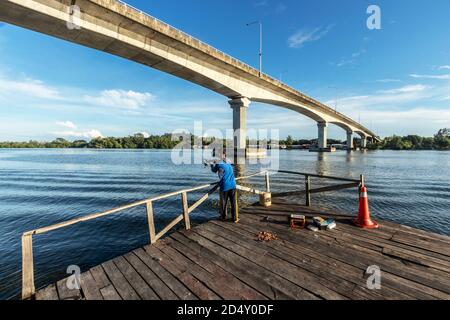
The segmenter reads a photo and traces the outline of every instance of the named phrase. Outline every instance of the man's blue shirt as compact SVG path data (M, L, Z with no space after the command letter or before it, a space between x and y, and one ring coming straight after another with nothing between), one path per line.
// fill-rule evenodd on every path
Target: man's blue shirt
M212 172L217 173L218 173L220 180L219 184L221 192L225 192L231 190L236 189L236 183L233 168L230 164L227 163L222 161L221 163L213 165L211 167Z

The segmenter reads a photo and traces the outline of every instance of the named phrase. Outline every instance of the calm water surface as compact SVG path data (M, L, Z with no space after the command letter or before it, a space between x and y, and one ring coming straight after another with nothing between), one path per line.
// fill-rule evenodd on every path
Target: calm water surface
M21 252L20 237L23 232L88 214L110 209L117 206L156 195L214 181L216 177L201 165L177 166L172 164L170 151L105 151L83 150L2 150L0 152L0 299L17 298L21 288ZM372 214L376 217L443 234L450 235L450 152L412 152L386 151L325 154L321 155L302 151L280 151L280 169L358 178L360 172L366 175ZM64 277L67 266L77 263L83 270L148 243L147 223L144 208L136 208L122 213L33 237L35 264L36 287L40 287ZM345 190L331 193L313 196L313 203L350 212L357 210L358 196L356 190ZM180 199L174 198L158 202L154 206L157 226L163 225L180 213ZM299 178L279 174L271 178L273 191L289 191L303 188L304 182ZM217 199L213 198L194 212L192 221L201 222L214 217L217 211ZM261 186L263 181L260 177L250 180L256 186ZM247 174L258 170L258 166L246 166ZM189 196L190 202L203 194L198 193ZM313 186L322 186L322 182L312 180Z

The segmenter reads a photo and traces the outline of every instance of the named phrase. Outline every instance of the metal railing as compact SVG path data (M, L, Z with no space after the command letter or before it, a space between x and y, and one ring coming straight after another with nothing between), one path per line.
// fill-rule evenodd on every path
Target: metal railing
M360 179L343 178L341 177L322 175L290 171L281 170L277 173L303 176L304 178L305 190L284 192L282 193L276 193L272 194L272 198L285 197L292 196L305 195L305 206L311 206L311 195L313 194L336 191L346 189L357 187L359 192L360 187L364 185L365 181L364 175L360 175ZM319 188L313 189L311 187L311 178L317 178L327 180L331 180L342 181L347 182L344 184L337 184Z

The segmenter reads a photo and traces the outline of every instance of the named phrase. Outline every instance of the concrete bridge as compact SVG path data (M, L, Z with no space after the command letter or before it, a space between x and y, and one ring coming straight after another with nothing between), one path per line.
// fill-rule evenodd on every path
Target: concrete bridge
M375 134L357 122L314 99L280 82L242 62L145 13L122 2L114 0L0 0L0 20L19 26L122 57L148 66L187 80L207 88L227 97L233 112L233 125L235 132L235 147L243 150L246 146L246 119L247 109L252 101L280 106L302 114L316 121L318 126L318 147L322 149L327 147L327 129L330 124L335 124L347 132L347 145L349 149L353 148L353 135L358 134L361 138L361 147L366 147L367 139L379 140ZM71 28L66 25L69 21Z

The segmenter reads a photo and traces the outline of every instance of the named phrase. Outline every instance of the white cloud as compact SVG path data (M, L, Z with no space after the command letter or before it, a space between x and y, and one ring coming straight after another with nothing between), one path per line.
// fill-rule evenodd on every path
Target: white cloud
M354 58L356 58L360 56L365 53L366 53L366 50L364 49L360 49L362 50L353 53L352 56Z
M431 94L428 89L432 90L432 87L419 84L417 85L409 85L398 88L395 88L387 90L380 90L370 95L362 95L343 97L338 100L338 111L345 113L348 112L352 112L361 108L374 107L387 109L386 108L396 107L400 106L429 97ZM335 105L335 100L324 102L329 105Z
M316 28L312 30L304 29L299 30L288 38L288 41L289 47L294 48L298 48L302 47L305 43L310 42L316 41L320 39L330 32L330 30L335 26L333 25L329 25L329 26L325 28L321 27Z
M352 65L356 63L358 58L367 52L366 49L362 49L353 53L352 54L350 58L342 58L342 60L334 65L338 66L336 67L341 67L347 65Z
M440 70L450 70L450 65L444 65L437 68Z
M138 132L134 134L136 135L140 135L145 138L149 138L150 136L151 135L147 132Z
M76 131L77 127L73 122L69 121L61 121L56 123L57 125L71 130L58 131L51 133L54 135L60 137L82 138L91 139L99 137L103 137L102 133L98 130L97 129L85 130L77 130Z
M392 94L405 93L409 93L420 92L425 90L429 87L427 86L419 84L415 85L409 85L399 88L387 90L382 90L378 92Z
M4 96L7 95L16 95L18 94L32 97L45 99L56 100L61 98L57 90L46 85L42 81L36 80L29 78L22 80L15 80L0 78L0 95Z
M424 75L414 74L410 74L410 77L415 78L431 79L446 80L450 80L450 74L436 75Z
M257 1L252 4L256 7L267 7L269 3L268 4L268 0L259 0L261 1Z
M60 126L71 129L76 129L77 127L73 122L69 121L60 121L55 123L59 126Z
M133 111L136 111L145 106L154 99L153 95L149 93L144 93L132 91L127 91L118 89L120 90L105 90L100 93L100 95L95 97L86 95L84 98L85 101L92 104L110 107L125 109Z
M349 96L340 98L338 102L338 111L356 120L361 119L362 124L377 130L380 135L385 136L396 134L404 135L408 134L431 135L440 128L450 125L450 110L443 101L449 101L450 99L448 86L428 86L421 84L413 84L387 90L379 90L370 94ZM325 103L331 105L335 103L335 100L330 100Z
M59 137L67 137L78 138L95 139L93 138L103 137L102 133L99 130L95 129L91 129L93 130L81 131L74 131L76 130L70 131L63 131L53 132L52 134Z
M381 124L394 124L403 123L406 128L408 126L419 129L418 124L420 123L424 126L434 126L437 124L450 124L450 109L434 109L422 107L406 110L381 111L371 110L365 110L362 116L366 119ZM395 130L401 129L398 127L393 127L390 129Z

